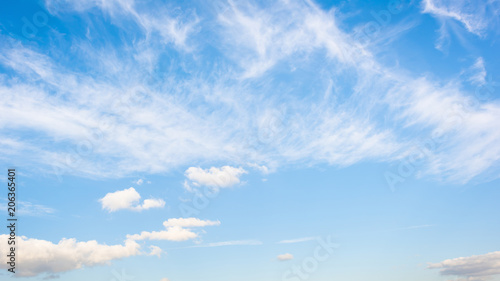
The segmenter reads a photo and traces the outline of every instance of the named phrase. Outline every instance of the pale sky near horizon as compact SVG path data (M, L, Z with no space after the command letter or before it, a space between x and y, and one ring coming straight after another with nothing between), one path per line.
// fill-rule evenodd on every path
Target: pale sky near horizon
M3 188L0 206L7 215L7 168L16 168L17 232L16 280L195 281L329 281L333 280L406 281L500 281L500 101L500 58L499 53L500 1L395 1L255 1L21 0L1 3L0 20L0 178ZM7 271L7 227L0 232L0 280L15 276Z

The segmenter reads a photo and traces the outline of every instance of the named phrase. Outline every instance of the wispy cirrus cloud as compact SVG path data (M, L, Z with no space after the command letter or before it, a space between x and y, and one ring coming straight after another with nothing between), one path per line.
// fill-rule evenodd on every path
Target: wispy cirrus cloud
M51 215L55 213L56 213L56 209L40 204L36 204L31 202L25 201L17 201L17 207L18 205L17 214L24 216L32 216L34 217ZM7 203L8 203L7 199L3 199L4 203L0 204L0 208L7 210Z
M220 225L220 221L201 220L201 219L190 217L192 218L175 218L169 219L162 224L166 227L176 227L174 226L183 227L197 227L212 226L216 226Z
M460 87L460 76L452 81L442 81L428 75L413 76L381 64L370 51L342 28L335 10L324 11L311 2L267 3L221 3L193 17L194 10L178 8L178 15L165 14L165 26L155 27L161 16L147 5L139 7L134 1L86 2L82 4L51 0L47 4L55 17L69 13L82 18L91 11L100 10L116 19L115 25L127 31L118 39L102 24L89 24L90 34L107 34L106 44L91 45L92 39L74 34L66 54L62 44L57 52L63 57L71 56L73 65L43 53L51 53L6 37L1 46L0 63L11 71L0 80L0 94L5 97L0 103L0 130L16 137L9 154L28 154L30 147L37 147L36 157L27 159L47 173L107 177L121 177L135 173L159 173L199 163L210 167L217 163L226 163L232 167L245 167L249 163L274 169L289 165L313 165L323 163L342 167L365 161L392 162L403 158L416 137L437 132L446 138L438 150L430 151L421 173L452 181L466 182L476 178L497 178L495 171L500 157L495 121L500 113L500 106L494 101L478 101ZM450 122L456 106L476 104L458 113L459 122ZM41 138L19 138L24 132L31 132ZM160 30L172 30L160 37L154 36ZM204 25L197 25L198 19L203 19Z
M497 1L476 1L474 2L461 0L457 1L441 0L424 0L422 3L423 8L422 12L429 14L435 17L439 20L441 25L439 30L440 34L435 47L441 50L446 50L450 42L450 33L460 33L460 28L455 25L454 21L458 22L464 27L467 32L471 33L483 38L489 33L495 32L500 23L498 17L500 14L500 3Z
M303 238L290 239L286 240L282 240L277 243L281 244L286 244L297 243L309 241L317 239L317 237L301 237Z
M484 7L480 4L487 4L487 2L473 4L466 1L444 1L427 0L423 1L423 12L431 14L437 17L454 19L462 23L468 31L477 35L481 35L487 27L486 21L489 20L484 17Z
M192 11L182 14L174 14L176 8L163 5L144 5L144 2L137 6L136 1L130 0L110 0L100 1L86 0L77 2L65 0L48 0L44 3L51 13L56 15L71 12L85 13L94 8L98 8L110 16L115 20L114 24L123 27L129 27L128 21L134 22L146 36L147 40L158 35L161 39L161 43L167 44L171 43L183 50L187 50L190 47L185 42L194 31L199 21L197 15Z
M468 79L472 84L482 86L487 84L486 79L487 73L484 64L484 60L482 57L478 57L472 66L469 71L471 75L472 76Z
M260 245L264 244L261 241L257 240L233 240L229 241L215 242L205 244L201 244L192 246L190 247L212 247L231 246L247 246L256 245Z

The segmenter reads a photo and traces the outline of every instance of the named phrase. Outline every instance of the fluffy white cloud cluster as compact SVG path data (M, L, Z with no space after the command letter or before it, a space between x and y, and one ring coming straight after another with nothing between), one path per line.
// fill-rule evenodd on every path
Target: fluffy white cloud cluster
M113 212L123 209L127 209L136 211L140 211L149 209L154 208L161 208L165 206L165 201L161 199L145 199L142 204L138 204L141 198L140 194L132 187L128 189L122 190L106 194L103 198L99 199L103 209Z
M16 273L20 276L34 276L43 273L57 273L81 268L87 266L102 265L114 260L141 254L139 244L133 240L127 239L123 245L112 245L100 244L95 240L83 242L79 242L75 239L63 239L55 244L49 241L36 239L32 239L22 236L18 236L16 240L17 246L17 254L21 257L22 265ZM0 243L0 254L4 257L7 255L9 247L6 243ZM9 235L0 235L0 241L7 241ZM3 262L0 264L0 268L6 268L7 264Z
M142 234L128 235L123 245L113 245L99 244L96 240L80 242L73 238L69 239L63 238L57 244L50 241L29 238L22 236L18 236L16 240L17 246L17 254L22 257L22 264L18 272L19 276L35 276L44 273L52 274L81 268L85 266L91 266L107 264L113 260L139 255L157 256L160 257L163 251L159 246L149 245L149 252L141 252L141 245L135 240L158 240L183 241L196 238L199 235L186 228L196 227L215 226L220 225L220 221L201 220L197 218L172 218L163 223L167 229L164 231L154 232L140 232ZM0 243L0 255L5 256L8 254L10 247L6 242L9 236L3 233L0 238L4 243ZM7 263L1 263L0 268L7 268Z
M451 275L461 277L468 281L478 281L489 280L492 276L500 274L500 251L480 255L476 255L468 257L461 257L442 261L442 262L429 264L429 268L434 269L441 268L440 273L443 275Z

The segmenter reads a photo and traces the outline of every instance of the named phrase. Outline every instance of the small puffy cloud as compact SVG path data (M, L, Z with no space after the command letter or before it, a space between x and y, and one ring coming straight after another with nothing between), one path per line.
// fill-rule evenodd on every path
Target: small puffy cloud
M138 180L134 182L134 183L138 185L142 185L144 182L144 180L142 179L138 179Z
M183 227L197 227L212 226L216 226L220 225L220 221L200 220L202 219L194 218L173 218L164 222L163 225L166 227L172 227L176 226Z
M475 281L489 280L492 276L500 274L500 251L497 251L481 255L475 255L468 257L462 257L441 261L443 262L429 264L429 268L434 269L441 269L440 271L441 275L449 275L461 277L462 279L460 280Z
M150 248L150 253L148 255L152 256L156 256L161 257L161 255L163 252L163 251L160 247L152 245L152 246L148 247Z
M161 199L145 199L142 205L135 208L139 210L154 208L161 208L165 206L165 202Z
M142 205L139 204L141 197L139 193L132 187L128 189L122 190L106 194L103 198L99 199L102 205L102 208L107 210L110 212L114 212L123 209L127 209L136 211L140 211L152 208L161 208L165 206L165 202L161 199L145 199Z
M293 255L292 254L286 253L287 254L282 254L277 256L277 259L280 261L284 261L291 260L293 259Z
M240 176L248 172L242 168L237 168L229 166L224 166L220 168L212 167L209 169L204 169L197 167L191 167L186 170L185 175L195 186L208 186L216 188L224 188L233 186L240 183Z
M177 219L170 219L164 222L163 224L167 230L158 231L154 231L150 232L144 231L139 234L127 235L127 238L133 240L157 240L180 241L185 241L191 239L197 238L198 234L185 227L200 227L207 226L220 225L220 221L211 221L207 220L205 221L195 218L181 218Z
M16 273L20 276L35 276L44 273L52 274L77 269L84 267L105 264L113 260L141 254L140 253L140 245L132 240L126 240L123 245L112 245L100 244L95 240L83 242L79 242L74 239L68 239L64 238L55 244L50 241L34 239L30 239L23 236L18 236L16 240L19 250L22 251L22 265ZM0 252L3 255L7 253L8 247L7 243L0 243ZM0 235L0 241L7 241L8 235ZM9 265L5 263L1 263L0 268L5 268Z
M131 188L127 189L110 193L107 193L104 197L99 200L101 203L103 209L107 209L110 213L122 209L129 209L140 200L141 196L133 187L129 187Z

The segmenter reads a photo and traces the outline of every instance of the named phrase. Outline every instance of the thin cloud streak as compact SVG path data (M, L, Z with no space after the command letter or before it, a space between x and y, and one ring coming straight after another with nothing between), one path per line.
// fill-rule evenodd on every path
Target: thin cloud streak
M297 243L309 241L317 239L317 237L305 237L301 238L286 240L282 240L276 243L282 244L286 244Z
M210 247L232 246L247 246L260 245L264 244L261 241L257 240L235 240L231 241L215 242L214 242L206 244L195 245L188 248Z

